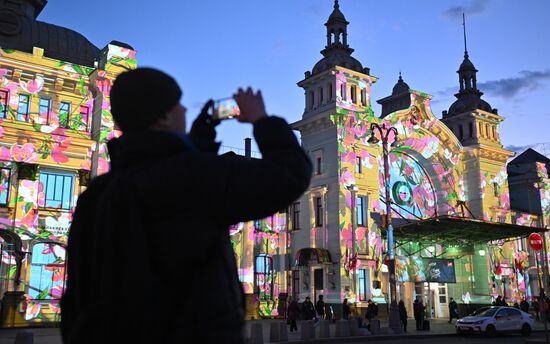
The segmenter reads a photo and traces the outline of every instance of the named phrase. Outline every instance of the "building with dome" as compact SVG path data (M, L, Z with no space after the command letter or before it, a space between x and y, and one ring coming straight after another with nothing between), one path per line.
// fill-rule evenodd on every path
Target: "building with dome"
M348 23L337 0L326 24L326 46L321 51L322 57L298 84L305 94L305 108L301 119L291 125L300 133L302 145L314 163L314 175L309 189L287 210L286 219L279 214L278 230L259 230L261 223L241 233L251 239L236 251L245 289L261 298L260 316L270 315L269 306L280 313L282 308L277 300L291 296L301 302L308 296L314 301L323 294L327 313L339 319L343 298L353 303L355 313L364 315L369 298L379 304L381 316L388 311L389 292L387 227L391 219L395 243L396 299L405 301L412 317L412 301L421 297L436 317L448 317L448 303L452 296L459 304L461 314L481 305L489 304L500 294L511 302L539 295L535 254L529 247L526 238L531 232L544 232L550 228L550 180L548 176L548 162L535 153L527 152L509 162L514 154L503 147L499 133L499 125L504 119L483 97L477 86L477 72L465 46L464 59L458 70L459 81L457 99L438 119L430 108L431 96L410 87L400 75L390 95L379 100L382 110L379 116L372 111L371 89L378 79L370 74L370 69L353 57L347 34ZM270 303L263 290L267 279L275 289ZM382 127L384 135L391 126L386 150L381 143L381 134L374 126ZM547 260L541 259L541 266L547 266ZM386 212L388 197L390 212Z
M0 269L1 326L8 327L34 326L59 320L59 300L65 286L65 251L68 230L78 195L84 190L91 178L108 170L108 159L105 142L119 134L115 128L110 111L109 92L113 81L119 73L136 67L135 51L128 44L113 41L100 49L79 33L64 27L39 21L38 16L47 4L47 0L0 0L0 242L2 254Z

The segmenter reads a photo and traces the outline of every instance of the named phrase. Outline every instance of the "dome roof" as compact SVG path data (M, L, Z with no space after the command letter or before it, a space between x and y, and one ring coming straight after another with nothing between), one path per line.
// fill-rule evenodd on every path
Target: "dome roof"
M405 82L403 80L400 73L398 81L393 88L392 93L392 95L400 94L403 93L408 92L410 88L408 84Z
M20 16L10 11L1 11L0 16L0 40L3 49L12 49L32 53L34 47L44 48L44 56L50 58L91 67L94 67L94 61L98 56L100 50L82 35L79 33L69 29L51 24L35 20L24 16Z
M468 55L465 55L465 57L459 68L459 72L464 71L476 71L477 73L477 70L471 61L469 60Z
M489 103L484 100L480 98L480 95L474 93L470 93L470 94L462 96L453 103L450 107L448 111L449 116L466 112L471 111L478 109L489 112L493 112L493 110Z
M312 72L314 74L327 70L333 67L338 66L344 67L359 72L363 72L363 67L361 63L356 59L349 54L342 50L338 49L334 49L323 58L314 65Z
M332 22L333 21L338 20L342 21L347 22L346 18L340 10L336 5L333 11L329 17L328 22Z

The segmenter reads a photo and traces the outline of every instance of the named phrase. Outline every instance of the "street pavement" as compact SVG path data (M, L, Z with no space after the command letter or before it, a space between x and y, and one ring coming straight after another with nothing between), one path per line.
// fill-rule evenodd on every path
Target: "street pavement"
M536 322L533 335L530 337L522 337L518 335L505 335L490 339L479 336L457 336L453 325L448 324L446 320L431 319L431 331L415 331L414 320L409 319L408 324L409 330L407 333L396 335L384 334L359 337L335 338L335 325L331 325L331 339L319 339L312 342L337 344L342 343L400 343L405 342L413 344L422 344L441 343L450 344L459 343L470 344L493 343L503 344L514 343L524 343L528 340L539 340L544 339L544 327L542 322ZM15 343L16 333L24 331L28 331L34 333L34 344L62 344L58 328L38 328L36 329L4 329L0 330L0 344L11 344ZM247 321L245 328L248 337L250 334L250 328L253 323L262 323L264 343L269 343L270 334L269 333L271 322L279 322L283 320L261 320L259 321ZM289 337L289 342L301 342L301 335L300 324L298 322L299 332L288 333ZM382 320L381 327L388 325ZM319 328L317 326L316 331L318 337Z

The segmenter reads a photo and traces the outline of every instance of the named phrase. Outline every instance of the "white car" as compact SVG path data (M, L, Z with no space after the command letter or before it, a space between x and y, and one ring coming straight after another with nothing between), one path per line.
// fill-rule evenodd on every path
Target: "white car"
M518 309L510 307L499 307L494 306L490 307L484 307L479 309L467 316L458 320L455 326L457 334L468 333L483 333L489 336L493 336L498 332L518 332L525 336L529 336L533 327L533 316Z

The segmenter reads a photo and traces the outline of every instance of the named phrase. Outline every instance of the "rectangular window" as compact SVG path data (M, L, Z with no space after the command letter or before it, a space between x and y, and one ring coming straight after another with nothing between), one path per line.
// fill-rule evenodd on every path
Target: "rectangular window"
M321 157L317 157L316 160L316 175L318 175L322 174L322 159Z
M322 87L320 88L319 89L319 104L322 104L324 101L324 91Z
M8 104L9 94L8 92L4 90L0 90L0 118L7 118L8 108Z
M472 138L474 137L473 128L473 124L471 121L469 124L469 137Z
M62 128L69 128L69 119L71 111L71 104L68 102L62 102L60 103L59 116L59 126Z
M0 171L0 206L6 206L8 205L9 197L9 190L11 173L11 169L7 168L1 168Z
M329 85L329 90L328 99L332 101L333 99L333 86L331 82Z
M341 99L342 101L346 101L347 96L346 91L346 87L347 87L346 83L342 83L340 87L340 93Z
M357 206L356 212L357 216L357 226L361 226L366 227L367 223L366 215L367 201L367 197L365 196L358 196L357 198L357 202L356 206Z
M359 283L358 290L358 296L360 301L367 301L369 297L368 293L369 289L369 271L366 269L359 269L358 272L358 285Z
M322 198L320 197L316 197L314 198L315 210L315 226L318 227L323 225L323 209Z
M461 141L464 137L464 133L463 126L461 125L459 125L459 138Z
M362 173L362 158L360 157L356 157L356 173Z
M20 94L18 99L17 120L20 121L24 121L24 122L28 121L29 107L29 103L30 99L29 95L21 94Z
M77 123L75 125L76 129L80 131L88 131L89 116L90 112L90 108L87 106L81 106L79 115L77 119Z
M49 116L51 104L51 100L49 99L44 98L40 98L39 103L39 124L48 124L49 122Z
M42 207L69 210L72 208L72 203L74 184L74 175L56 172L41 172L39 177L44 196Z
M350 91L351 95L351 99L352 103L356 103L356 86L354 85L352 85Z
M296 230L300 229L300 202L294 202L292 206L291 207L292 224L291 228L292 230Z
M361 89L361 104L362 106L366 106L366 89Z

